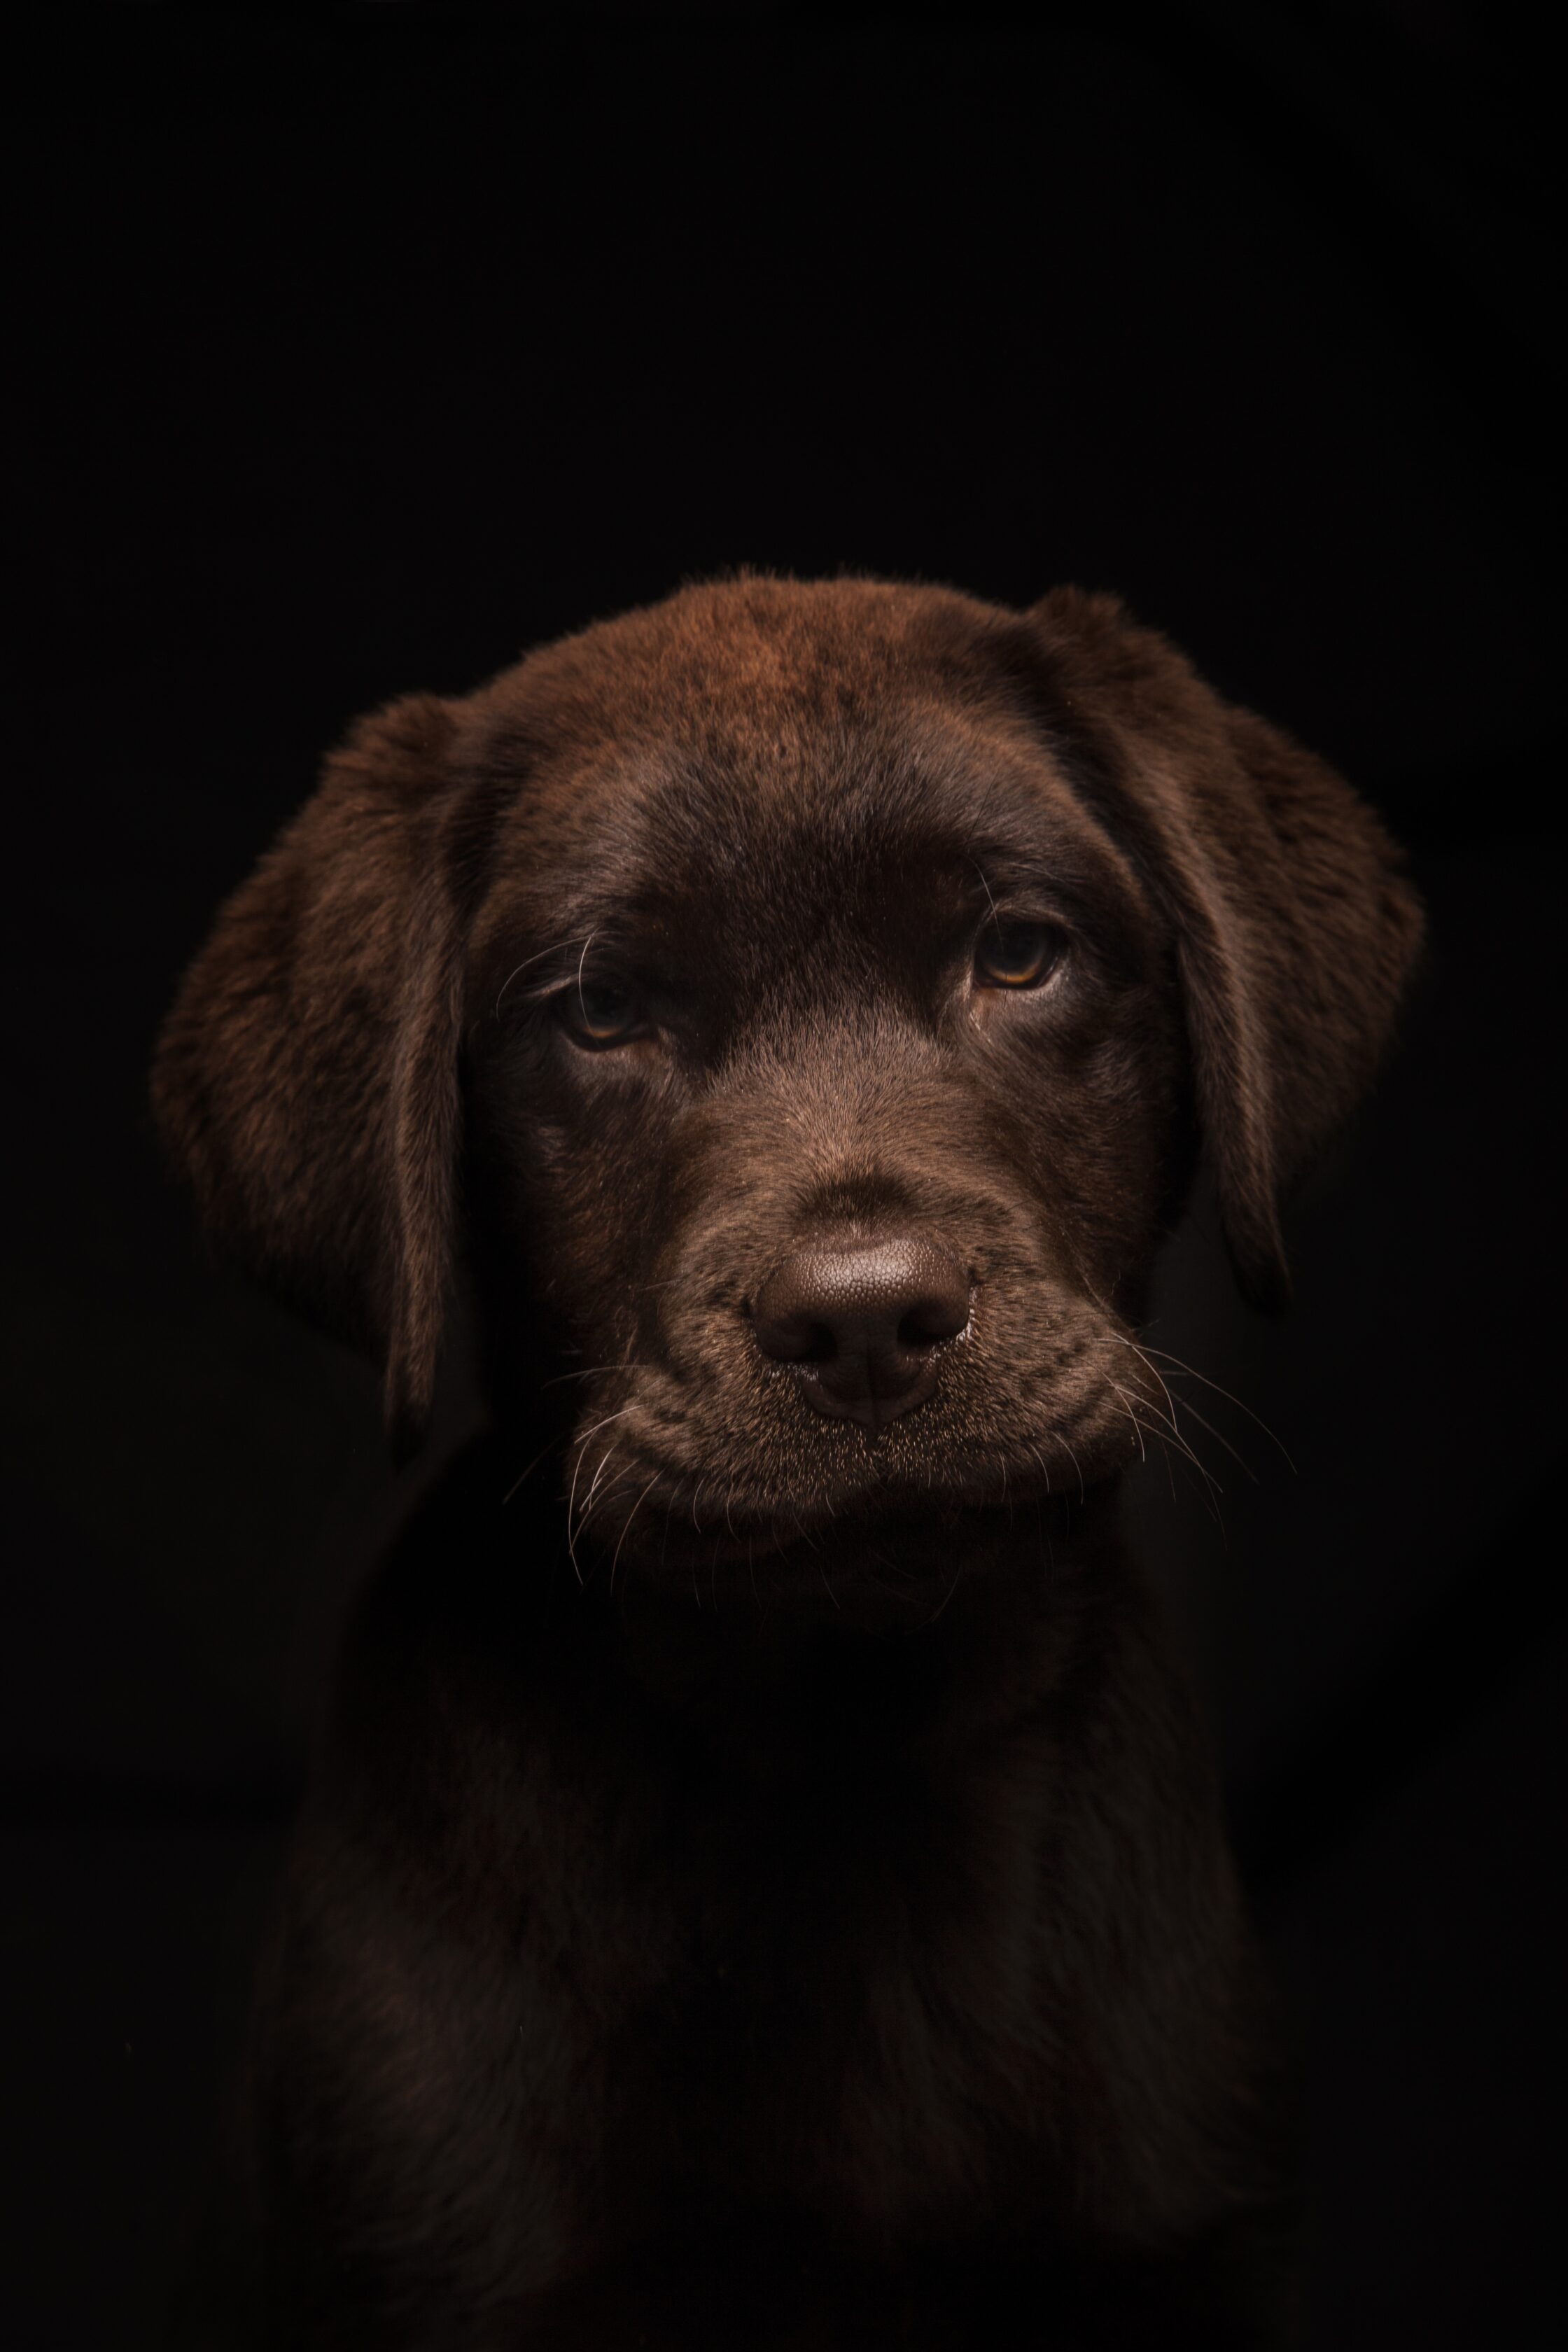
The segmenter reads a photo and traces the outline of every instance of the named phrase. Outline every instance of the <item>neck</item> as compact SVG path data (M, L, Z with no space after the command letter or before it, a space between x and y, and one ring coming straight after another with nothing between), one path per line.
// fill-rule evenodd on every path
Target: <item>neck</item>
M681 1581L668 1573L655 1581L622 1564L613 1592L605 1562L584 1561L584 1581L556 1573L551 1616L561 1632L593 1653L658 1715L684 1719L696 1738L758 1756L834 1758L842 1750L976 1733L1017 1717L1068 1675L1091 1622L1097 1626L1129 1580L1117 1536L1113 1486L1047 1514L966 1513L942 1528L838 1529L768 1564L727 1559Z
M547 1462L519 1489L516 1448L493 1434L457 1457L415 1517L372 1606L373 1617L397 1623L400 1646L426 1653L443 1627L494 1687L496 1700L604 1722L623 1708L761 1771L868 1767L880 1752L982 1736L1022 1717L1068 1681L1079 1658L1113 1643L1139 1590L1118 1538L1114 1481L1045 1507L931 1516L918 1525L837 1523L764 1559L749 1560L742 1547L677 1556L684 1538L672 1528L670 1547L618 1560L580 1544L575 1566L565 1549L561 1494Z

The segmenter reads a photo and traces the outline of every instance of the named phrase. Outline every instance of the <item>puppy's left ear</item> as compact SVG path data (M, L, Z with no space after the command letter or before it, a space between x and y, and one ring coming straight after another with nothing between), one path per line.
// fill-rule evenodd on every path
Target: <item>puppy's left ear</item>
M1282 1307L1290 1288L1279 1222L1279 1201L1370 1083L1423 935L1421 908L1395 845L1372 812L1332 770L1252 713L1225 704L1163 637L1134 624L1115 598L1068 589L1052 593L1028 614L1053 731L1080 793L1137 864L1174 932L1200 1118L1215 1171L1226 1238L1244 1293L1259 1307Z

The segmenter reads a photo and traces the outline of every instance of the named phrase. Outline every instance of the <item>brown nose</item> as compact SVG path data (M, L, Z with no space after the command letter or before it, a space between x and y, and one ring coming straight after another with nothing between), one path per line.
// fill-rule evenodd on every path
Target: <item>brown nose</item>
M792 1367L805 1399L824 1414L850 1418L874 1431L925 1400L935 1386L938 1346L964 1329L970 1314L970 1285L963 1268L948 1252L927 1241L900 1236L866 1247L805 1249L785 1258L766 1278L754 1302L754 1328L759 1346L769 1359Z

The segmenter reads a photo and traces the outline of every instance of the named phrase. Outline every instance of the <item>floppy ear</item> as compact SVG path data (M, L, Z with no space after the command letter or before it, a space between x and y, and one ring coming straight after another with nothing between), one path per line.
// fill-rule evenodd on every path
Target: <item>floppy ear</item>
M204 1218L218 1246L318 1322L382 1358L387 1424L400 1450L416 1438L430 1407L452 1249L462 978L458 932L447 880L443 829L452 798L443 763L453 720L441 701L416 696L361 722L327 765L318 792L220 912L211 936L186 975L158 1043L153 1077L153 1109L169 1153L193 1183Z
M1056 725L1080 790L1132 857L1173 923L1201 1118L1216 1174L1226 1239L1244 1292L1259 1307L1283 1306L1290 1289L1279 1224L1279 1199L1369 1085L1421 940L1422 912L1396 847L1371 811L1333 771L1254 714L1226 705L1163 637L1132 623L1115 598L1065 589L1047 596L1028 614L1047 670Z

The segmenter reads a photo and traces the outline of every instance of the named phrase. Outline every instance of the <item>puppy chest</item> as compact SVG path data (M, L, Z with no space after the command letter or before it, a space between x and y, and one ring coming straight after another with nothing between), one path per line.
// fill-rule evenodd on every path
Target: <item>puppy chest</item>
M1027 1815L978 1825L962 1801L853 1801L823 1790L809 1800L739 1808L679 1856L646 1874L628 1862L624 1886L642 1895L619 1918L619 1952L636 1966L598 1975L595 2011L605 2022L619 1992L620 2009L603 2042L609 2144L629 2195L662 2179L675 2207L695 2193L766 2209L797 2206L879 2243L963 2213L997 2221L1044 2162L1052 2105L1050 2038L1040 2019L1036 1841Z

